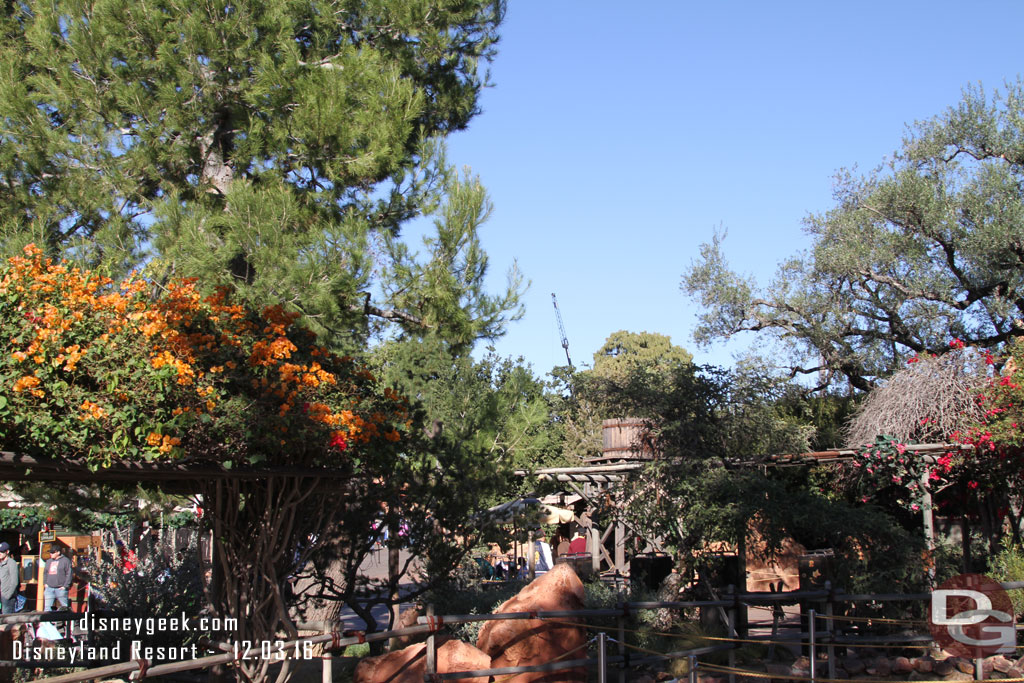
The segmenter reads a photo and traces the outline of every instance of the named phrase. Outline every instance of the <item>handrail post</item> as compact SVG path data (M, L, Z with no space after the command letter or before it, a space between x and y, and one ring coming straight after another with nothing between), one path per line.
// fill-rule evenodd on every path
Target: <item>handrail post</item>
M434 627L435 606L432 602L426 606L426 614L430 628L426 646L425 681L431 682L436 672L436 643Z
M697 668L697 660L696 655L688 655L688 677L689 683L698 683Z
M728 610L728 627L729 637L733 639L732 647L728 653L728 664L730 669L735 671L736 665L736 651L739 646L739 636L737 630L737 613L738 597L735 591L735 586L731 584L726 588L726 594L732 597L733 601ZM728 678L729 683L736 683L735 673L730 671Z
M322 683L331 683L333 680L333 657L332 653L328 648L322 656Z
M816 613L814 609L808 609L810 657L810 681L814 683L816 676L816 661L817 657L815 632L816 628Z
M618 617L618 639L619 643L618 647L619 653L623 658L619 670L619 683L625 683L629 666L629 652L626 647L625 636L626 617L628 613L629 609L628 603L623 602L618 605L621 611Z
M598 635L598 683L606 683L607 679L607 674L606 670L607 666L606 659L606 652L607 636L606 632L602 631Z
M828 668L828 674L829 678L836 679L836 667L834 637L834 590L830 581L825 581L826 588L829 592L828 598L825 606L827 619L826 628L829 643L827 648Z

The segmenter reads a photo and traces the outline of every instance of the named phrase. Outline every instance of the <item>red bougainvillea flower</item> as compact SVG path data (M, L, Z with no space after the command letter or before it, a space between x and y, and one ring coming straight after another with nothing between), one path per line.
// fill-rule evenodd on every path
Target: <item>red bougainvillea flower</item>
M335 433L332 437L329 443L330 446L339 450L340 451L344 451L348 446L347 442L341 433Z

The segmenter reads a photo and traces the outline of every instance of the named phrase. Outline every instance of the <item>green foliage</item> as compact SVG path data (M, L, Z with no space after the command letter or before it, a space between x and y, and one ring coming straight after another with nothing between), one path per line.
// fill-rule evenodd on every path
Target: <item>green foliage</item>
M500 358L491 352L476 361L445 340L430 336L386 343L374 350L373 362L384 380L415 399L425 412L425 421L432 425L434 446L460 452L474 463L471 467L492 473L474 495L481 509L518 494L523 481L510 473L516 469L530 469L556 462L559 448L559 426L553 418L546 387L520 359Z
M865 390L900 367L909 355L941 351L952 336L971 346L991 349L1021 334L1014 321L1024 317L1024 272L1021 249L1024 208L1019 191L1024 165L1024 81L1016 80L990 99L981 88L966 89L962 102L936 118L916 124L891 162L864 178L845 171L837 177L835 209L806 218L806 229L813 242L810 251L782 263L774 280L763 288L729 270L721 249L721 234L703 247L700 260L685 273L682 287L706 308L695 336L703 343L745 331L762 331L782 341L794 352L791 362L796 372L827 372L826 383L841 377L856 389Z
M452 575L449 581L437 583L429 592L422 596L421 604L434 604L435 614L445 615L489 614L495 611L505 602L513 597L526 585L522 581L511 581L499 583L485 583L478 564L472 558L467 558ZM484 622L470 622L452 626L454 637L474 645Z
M887 435L878 435L874 443L858 449L850 465L857 477L865 501L888 489L898 489L896 503L915 512L921 509L926 491L936 487L942 480L941 474L948 471L952 454L944 455L945 465L941 461L938 467L906 450L906 446Z
M640 371L654 375L671 375L675 369L686 366L692 362L692 355L681 347L673 345L669 337L661 334L648 332L636 333L621 330L610 334L600 349L594 354L593 375L613 382L622 381L632 373Z
M132 550L119 551L116 546L105 548L99 560L89 566L89 577L94 590L93 594L115 617L141 619L143 624L152 623L146 620L165 618L199 617L204 608L205 600L195 534L185 547L174 552L158 544L152 544L140 557ZM176 648L191 646L202 635L217 638L220 634L187 630L148 628L139 634L134 627L130 629L98 629L94 631L95 645L108 646L120 641L122 654L129 652L131 641L141 641L143 647ZM124 562L125 557L136 558L136 566L130 569ZM176 661L178 657L172 657L168 661Z
M988 574L997 581L1004 582L1015 582L1024 581L1024 551L1018 546L1006 539L1000 552L990 559ZM1024 614L1024 589L1016 589L1008 591L1012 601L1016 615Z
M553 374L556 386L565 386L563 398L557 402L556 409L562 417L564 436L563 451L568 459L599 455L602 441L601 420L619 417L656 417L657 413L635 402L631 406L623 397L624 392L652 391L663 395L670 391L676 375L690 366L693 356L681 347L673 345L667 336L650 332L635 333L621 330L611 334L594 356L593 369L573 372L568 368L557 368Z
M198 7L184 1L126 6L96 0L29 1L1 9L0 88L0 249L12 254L31 241L44 247L49 256L70 256L115 277L145 263L154 282L182 276L199 276L206 286L231 285L249 302L279 302L304 313L308 325L338 348L359 348L370 331L369 317L413 328L443 328L462 343L497 334L518 301L517 275L505 295L490 298L480 290L487 263L474 234L487 212L486 196L476 179L460 176L444 161L443 137L468 125L488 76L480 65L493 57L505 4L501 0L330 2L215 1ZM438 215L437 236L427 263L414 262L399 241L401 229L411 218ZM385 299L370 303L368 292L384 292Z

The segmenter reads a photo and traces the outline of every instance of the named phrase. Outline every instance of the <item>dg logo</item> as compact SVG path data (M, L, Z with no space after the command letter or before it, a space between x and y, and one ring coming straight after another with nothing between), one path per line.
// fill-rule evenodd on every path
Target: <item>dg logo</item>
M946 651L958 656L975 659L996 654L1007 654L1015 652L1016 642L1013 605L1010 597L997 581L980 574L961 574L946 581L933 591L929 608L929 626L934 640Z

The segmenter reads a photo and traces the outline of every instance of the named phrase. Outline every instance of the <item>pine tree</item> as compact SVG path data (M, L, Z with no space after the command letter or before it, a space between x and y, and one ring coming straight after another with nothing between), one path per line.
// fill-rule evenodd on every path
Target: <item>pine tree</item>
M0 19L0 250L11 254L30 242L116 275L144 264L157 285L171 276L198 276L204 285L232 284L252 302L284 302L305 314L308 323L339 346L358 346L371 330L369 318L421 329L450 328L450 337L464 343L499 333L503 322L517 310L518 279L502 295L490 297L481 291L486 262L475 233L489 211L485 191L473 177L457 175L444 160L443 137L468 125L487 77L479 65L492 57L504 8L502 0L343 0L225 0L128 3L105 0L6 3ZM438 235L426 262L415 260L401 238L402 227L413 218L437 213ZM443 277L419 277L448 268Z

